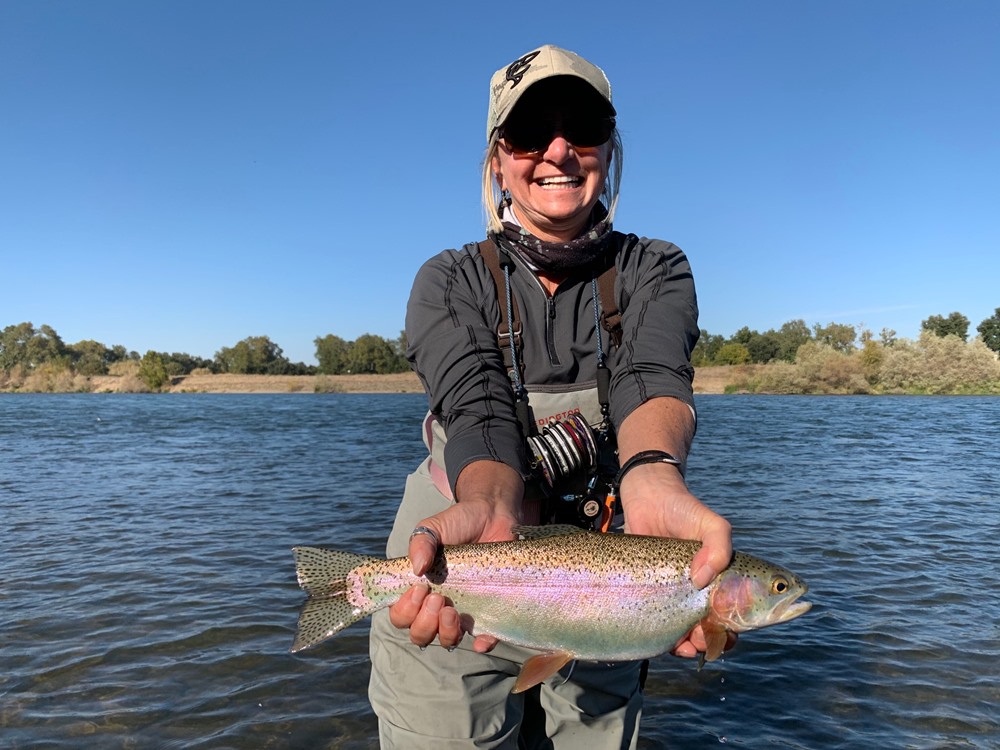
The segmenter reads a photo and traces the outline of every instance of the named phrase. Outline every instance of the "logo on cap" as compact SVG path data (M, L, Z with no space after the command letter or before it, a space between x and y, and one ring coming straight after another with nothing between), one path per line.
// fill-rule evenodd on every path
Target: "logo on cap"
M506 71L506 80L512 82L512 88L519 84L530 67L530 63L539 55L541 50L537 50L523 56L511 64Z

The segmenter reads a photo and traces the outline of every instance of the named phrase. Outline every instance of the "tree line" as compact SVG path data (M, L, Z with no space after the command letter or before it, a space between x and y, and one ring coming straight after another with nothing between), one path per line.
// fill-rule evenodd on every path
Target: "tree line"
M824 326L817 324L810 328L802 319L785 322L778 330L772 329L761 333L745 326L728 338L702 330L700 339L692 355L692 364L696 367L719 365L763 364L773 362L794 362L801 346L808 343L823 345L841 353L847 353L876 339L871 331L851 325L834 323ZM960 312L953 312L946 316L933 315L921 322L921 331L940 337L955 336L968 343L970 320ZM994 315L983 320L976 329L983 344L992 351L1000 354L1000 308L996 308ZM876 340L882 347L891 347L898 341L895 330L883 328Z
M934 391L926 377L914 375L919 366L940 368L933 339L952 340L962 347L951 352L950 372L955 370L954 362L966 362L966 370L985 383L1000 351L1000 307L976 327L978 337L969 343L970 320L962 314L932 315L921 323L921 337L917 343L898 338L895 331L884 328L878 336L860 327L837 323L809 326L799 319L762 333L745 326L728 338L702 329L700 339L692 354L693 366L769 364L799 367L794 374L785 367L783 378L794 380L801 392L810 392L809 380L841 382L849 372L852 386L816 386L821 389L864 391L864 382L868 389ZM16 389L31 377L36 390L76 390L75 379L104 375L131 375L151 390L158 390L171 378L200 372L213 373L291 375L387 374L407 371L405 331L395 341L367 333L352 341L330 334L313 339L318 366L290 361L276 343L266 336L251 336L216 352L211 360L184 353L148 351L143 355L119 345L108 346L92 339L67 345L51 326L26 322L5 327L0 332L0 389ZM775 391L775 384L746 384L751 390L763 386ZM824 374L824 367L840 375Z
M777 330L772 329L762 333L744 327L727 339L704 330L692 356L693 366L738 365L728 390L773 393L819 393L998 394L1000 388L1000 307L993 315L983 320L976 329L978 336L969 341L970 319L958 312L932 316L921 322L921 332L917 341L899 338L892 329L883 329L878 336L865 328L834 323L809 327L801 320L790 321Z
M147 351L143 356L120 345L108 346L93 339L67 344L51 326L44 324L36 328L30 321L7 326L0 331L0 388L16 387L27 378L49 382L69 382L76 376L83 378L106 375L134 375L152 390L160 389L170 378L198 373L264 374L271 375L333 375L355 373L385 374L403 372L410 368L405 358L405 336L402 332L398 339L390 340L371 334L364 334L352 342L331 334L314 339L318 366L289 361L280 346L266 336L250 336L229 347L222 347L211 360L186 353Z

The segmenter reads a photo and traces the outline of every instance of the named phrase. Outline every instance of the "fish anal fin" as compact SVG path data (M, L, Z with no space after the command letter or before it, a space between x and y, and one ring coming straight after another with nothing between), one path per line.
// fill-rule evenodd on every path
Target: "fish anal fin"
M515 683L512 693L519 693L539 684L557 672L573 659L573 654L563 651L541 653L531 657L524 663Z

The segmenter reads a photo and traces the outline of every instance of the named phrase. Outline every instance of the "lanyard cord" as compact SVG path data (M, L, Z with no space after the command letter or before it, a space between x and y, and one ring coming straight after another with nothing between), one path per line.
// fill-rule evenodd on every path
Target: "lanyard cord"
M606 356L603 349L600 316L600 312L598 300L597 276L593 276L591 284L597 345L597 354L598 368L606 367Z
M528 395L521 380L514 331L510 329L508 337L512 364L511 377L513 381L515 397L519 401ZM514 320L513 314L512 293L510 278L510 261L501 263L505 284L505 297L508 321ZM513 325L512 321L509 325Z
M597 278L594 276L591 283L597 345L597 380L598 398L600 405L602 417L602 428L606 429L609 425L610 413L609 395L610 389L610 371L607 366L605 353L603 349L598 292Z

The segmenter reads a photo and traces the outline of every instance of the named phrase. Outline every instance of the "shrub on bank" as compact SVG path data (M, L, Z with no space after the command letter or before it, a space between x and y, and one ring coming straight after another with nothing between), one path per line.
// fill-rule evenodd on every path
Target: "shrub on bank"
M1000 393L1000 359L979 338L967 343L955 334L941 337L925 330L916 342L901 340L891 347L886 346L879 374L880 393L916 393L939 394L974 393Z
M725 391L780 394L1000 394L1000 358L979 339L967 343L954 335L941 337L925 331L917 342L901 339L886 345L867 339L861 349L839 350L826 343L808 342L799 348L794 363L778 361L763 365L747 365L736 369Z

